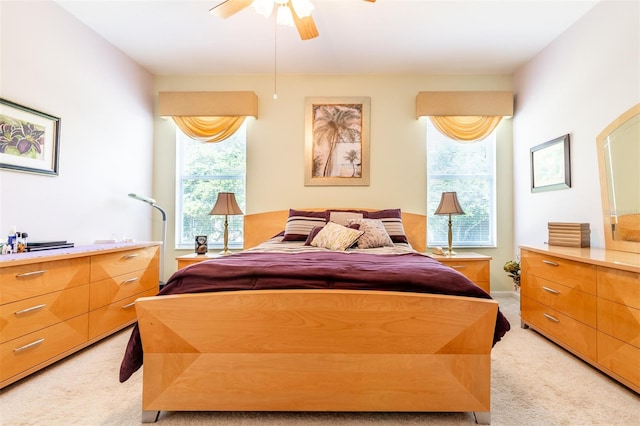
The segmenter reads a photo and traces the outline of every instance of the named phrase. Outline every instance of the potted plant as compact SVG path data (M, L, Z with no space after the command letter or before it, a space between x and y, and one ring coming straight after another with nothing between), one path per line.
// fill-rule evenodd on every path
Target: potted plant
M520 263L516 260L513 260L506 262L503 268L506 273L511 277L514 283L514 288L517 292L520 286L520 277L521 279L520 270Z

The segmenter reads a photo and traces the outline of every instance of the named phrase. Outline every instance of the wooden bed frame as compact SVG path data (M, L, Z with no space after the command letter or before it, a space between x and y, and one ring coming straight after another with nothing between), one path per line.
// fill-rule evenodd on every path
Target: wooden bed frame
M491 351L498 306L495 300L401 292L332 290L262 290L175 295L139 298L136 307L144 352L142 418L144 423L157 421L160 411L337 411L474 412L478 423L490 424L490 401ZM247 222L249 232L266 218L282 216L270 213L263 217L255 216ZM262 226L260 233L271 233Z

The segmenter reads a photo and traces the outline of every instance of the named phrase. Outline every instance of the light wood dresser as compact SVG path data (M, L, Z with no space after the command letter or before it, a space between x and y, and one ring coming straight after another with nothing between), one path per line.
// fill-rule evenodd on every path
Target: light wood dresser
M521 246L521 313L523 328L528 326L640 394L640 254L592 248L579 248L548 246Z
M138 297L155 295L158 291L159 279L159 243L106 244L0 256L0 389L69 355L135 322L136 318L134 303Z
M471 252L465 252L450 256L429 254L429 256L450 267L460 272L488 293L490 293L490 263L493 257Z

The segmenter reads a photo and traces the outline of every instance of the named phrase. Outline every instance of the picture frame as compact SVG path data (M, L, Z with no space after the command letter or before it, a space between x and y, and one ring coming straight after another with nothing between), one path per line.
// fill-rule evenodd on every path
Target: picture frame
M531 192L535 193L540 192L571 188L570 148L570 135L567 134L533 147L530 150L531 172Z
M370 169L369 156L370 97L307 97L305 103L305 186L368 186Z
M195 253L199 255L202 255L207 254L208 250L208 245L207 241L208 237L205 235L199 235L195 237Z
M59 175L59 156L60 118L30 108L5 99L0 98L0 169L55 176Z

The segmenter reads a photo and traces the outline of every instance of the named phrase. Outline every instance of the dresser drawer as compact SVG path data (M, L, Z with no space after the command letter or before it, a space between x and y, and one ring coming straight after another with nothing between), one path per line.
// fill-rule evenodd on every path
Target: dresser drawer
M0 305L65 289L86 284L90 281L90 261L88 257L70 259L0 268L0 281L2 288L0 295Z
M636 392L640 391L640 349L612 337L604 333L598 332L598 363L605 368L620 376L625 380L630 382L635 388Z
M589 359L596 360L596 345L597 343L596 330L559 312L541 304L525 296L521 296L522 320L534 328L540 331L558 343Z
M0 382L48 360L86 342L87 338L87 313L13 340L0 344Z
M640 310L602 299L598 299L597 308L597 319L598 330L602 332L634 346L640 349ZM640 369L640 358L637 359L638 369Z
M632 307L636 309L640 309L640 274L638 273L602 267L598 267L597 272L597 293L599 297L628 306Z
M93 256L91 260L91 281L97 281L139 270L145 269L151 265L151 269L158 269L159 261L159 253L158 246L149 247Z
M89 312L89 339L93 339L106 333L110 334L116 330L128 325L136 320L135 300L140 297L145 297L157 295L157 289L152 289L127 298L123 299L111 304Z
M105 279L91 283L90 302L90 310L94 310L125 298L136 295L147 290L153 290L157 293L159 290L159 283L158 268L154 269L146 269Z
M89 303L89 283L85 285L43 295L0 306L0 342L4 342L47 327L87 312Z
M547 280L543 279L531 274L527 274L526 285L521 286L521 295L527 297L590 326L595 328L597 324L597 316L596 312L597 300L596 296Z
M521 250L521 259L522 273L527 274L531 273L541 278L551 281L561 283L566 286L575 288L584 292L596 295L596 272L597 268L595 265L577 262L572 261L553 256L540 254L526 250Z

